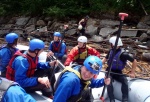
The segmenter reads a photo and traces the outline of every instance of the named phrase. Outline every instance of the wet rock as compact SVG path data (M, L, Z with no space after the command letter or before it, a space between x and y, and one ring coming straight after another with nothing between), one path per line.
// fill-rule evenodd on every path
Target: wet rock
M28 26L33 25L35 25L37 21L37 17L33 17L35 18L31 18L27 24Z
M150 26L149 26L143 22L139 22L137 26L138 29L149 29L150 27Z
M31 26L25 28L26 32L29 33L35 30L35 25L31 25Z
M119 21L107 20L101 20L100 22L100 26L106 27L107 26L113 26L120 25L120 22Z
M147 43L147 47L150 48L150 40L148 40Z
M16 20L16 25L21 26L25 26L23 25L27 24L28 21L30 17L22 17L17 19Z
M142 56L142 60L147 61L149 61L150 63L150 53L143 53Z
M46 26L46 22L45 24L44 20L38 20L36 23L37 26Z
M133 37L137 36L137 30L122 30L121 33L121 35L119 36L123 37L124 36Z
M93 35L91 39L89 39L90 41L97 42L102 42L104 40L103 37L102 37L98 35Z
M147 40L148 35L145 33L143 33L139 38L140 41L142 42L146 42Z
M92 25L88 26L85 33L91 36L96 35L98 33L97 30L98 27L96 27Z
M75 34L77 30L75 29L71 29L67 31L66 30L66 34L70 35L74 35Z
M107 27L106 28L102 28L99 33L99 35L103 36L101 37L106 37L111 34L112 34L118 30L118 28L112 29L114 28Z

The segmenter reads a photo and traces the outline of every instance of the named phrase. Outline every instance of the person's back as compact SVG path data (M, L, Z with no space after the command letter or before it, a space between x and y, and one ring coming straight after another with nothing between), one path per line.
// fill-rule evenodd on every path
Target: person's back
M13 55L18 49L16 48L18 37L19 36L15 33L9 33L8 35L7 33L5 40L6 38L7 45L2 47L0 50L0 66L1 76L4 77L6 76L6 68L10 60Z
M0 92L1 90L0 96L3 96L1 97L0 98L0 102L36 102L36 101L33 97L26 93L24 89L22 88L16 83L12 81L8 80L4 78L0 78Z

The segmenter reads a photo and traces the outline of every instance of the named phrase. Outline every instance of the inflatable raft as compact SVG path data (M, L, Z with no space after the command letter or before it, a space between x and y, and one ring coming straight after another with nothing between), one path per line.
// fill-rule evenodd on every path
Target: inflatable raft
M129 90L128 88L129 93L129 97L128 102L150 102L150 81L146 80L139 79L135 78L137 79L128 78L128 82ZM122 98L121 85L119 82L115 81L113 82L114 90L114 97L115 95L116 102L121 102ZM37 101L38 102L52 102L52 100L46 97L42 96L42 94L38 91L36 92L32 94L31 94ZM92 93L94 98L94 102L100 102L100 99L99 99L101 95L103 88L103 87L99 88L96 88L92 89ZM47 53L48 52L42 52L39 57L39 61L44 62L46 61ZM17 47L21 50L28 50L29 47L27 46L21 45L17 45ZM104 96L105 102L109 102L109 99L107 94L107 90L105 90ZM104 78L104 76L105 76L103 72L100 72L97 78ZM57 79L60 73L57 73L55 74L56 78Z

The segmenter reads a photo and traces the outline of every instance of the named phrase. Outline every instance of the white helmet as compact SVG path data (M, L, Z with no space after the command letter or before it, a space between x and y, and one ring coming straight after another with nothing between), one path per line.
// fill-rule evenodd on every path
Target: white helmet
M116 36L114 36L110 38L109 40L110 44L111 42L113 46L115 46ZM123 44L121 38L119 38L118 43L117 47L118 46L123 46Z
M87 37L83 36L80 36L77 41L79 42L86 43L87 43Z
M79 31L80 30L83 28L81 24L78 26Z

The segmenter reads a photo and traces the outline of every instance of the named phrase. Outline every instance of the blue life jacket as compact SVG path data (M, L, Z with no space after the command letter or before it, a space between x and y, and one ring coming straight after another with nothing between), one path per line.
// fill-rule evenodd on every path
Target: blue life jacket
M116 53L112 61L112 65L111 69L114 70L123 70L124 67L125 69L126 62L124 62L120 60L120 55L125 51L122 49ZM108 62L107 62L109 65L110 61L111 57L112 58L113 51L111 48L108 58Z

